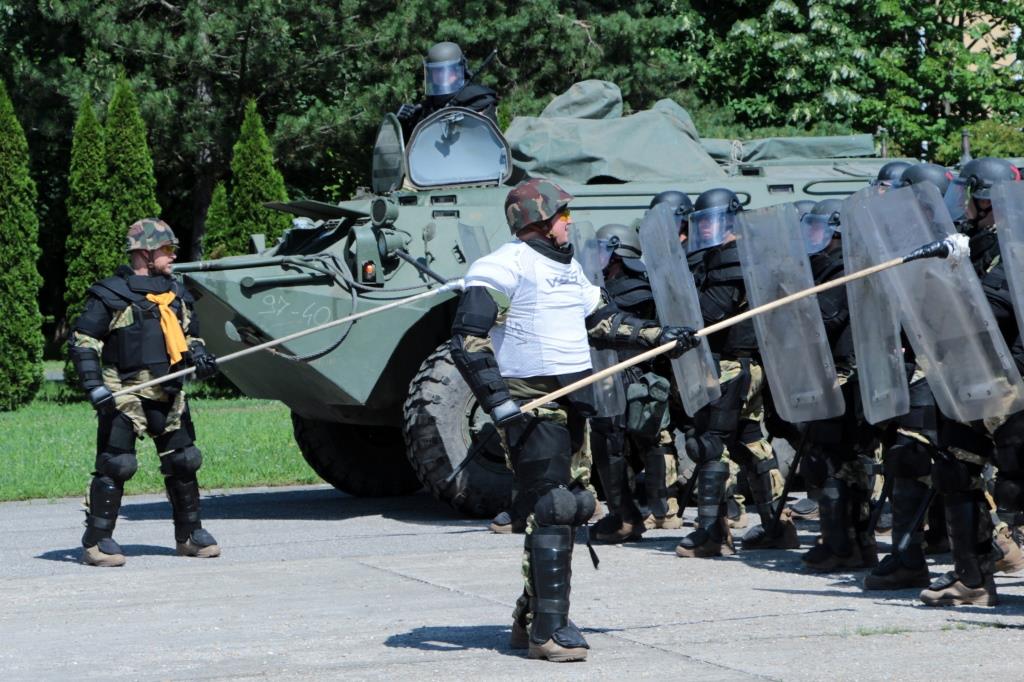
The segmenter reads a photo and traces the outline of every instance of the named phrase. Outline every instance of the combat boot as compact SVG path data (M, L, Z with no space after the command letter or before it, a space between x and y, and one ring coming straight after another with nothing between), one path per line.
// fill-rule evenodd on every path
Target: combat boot
M972 588L965 585L957 576L955 572L948 572L935 581L926 589L921 592L920 599L927 606L948 606L967 605L991 607L997 605L998 601L993 576L989 575L984 577L982 584L978 587Z
M810 497L805 497L796 501L788 507L792 513L793 518L807 520L816 520L820 518L820 507L818 502L814 499Z
M517 600L513 614L513 622L510 635L509 648L515 650L524 650L529 648L528 622L529 608L530 601L529 597L524 588L523 592ZM528 541L529 536L527 536L527 547L529 546Z
M607 515L594 525L591 531L592 536L595 541L608 544L616 544L626 542L640 541L645 530L645 524L638 514L628 520L616 513Z
M852 530L849 515L850 496L846 482L829 476L825 481L819 501L821 528L820 544L804 555L802 559L809 571L825 573L863 567L859 547L854 546L850 538Z
M1024 554L1017 541L1019 529L1010 530L1008 526L1001 524L994 534L993 542L998 552L998 558L995 564L995 571L1010 574L1017 573L1024 569Z
M184 541L177 541L176 546L177 554L181 556L200 558L212 558L220 556L221 550L216 541L210 533L204 529L199 528L192 531Z
M770 533L764 529L771 527L773 523L773 504L764 505L758 504L758 510L762 523L753 527L743 536L741 545L744 550L789 549L796 549L800 547L800 543L791 510L787 508L782 510L778 523L773 532Z
M930 577L923 550L923 533L913 526L918 509L927 499L929 490L928 486L914 479L900 477L893 479L891 496L892 504L892 542L893 550L865 579L864 590L894 590L926 587L929 583ZM900 552L896 549L907 535L910 536L904 551Z
M653 514L649 514L644 520L644 525L646 529L677 529L682 528L683 524L682 518L679 515L679 505L676 497L670 497L667 501L667 513L662 517L658 517Z
M970 605L983 606L994 606L998 601L994 582L991 539L982 542L981 537L991 538L991 527L987 527L987 505L983 502L980 491L957 491L945 495L947 527L952 546L954 570L939 578L920 594L921 601L930 606Z
M740 504L734 497L729 497L726 502L727 508L727 520L729 528L736 529L742 529L748 527L748 517L746 513L745 507Z
M540 526L531 534L529 547L531 580L534 595L529 605L533 616L530 628L528 654L529 658L560 662L582 661L586 659L589 646L579 630L568 618L571 575L571 565L573 530L570 526Z
M113 539L109 538L103 538L95 545L83 548L82 561L85 564L100 567L117 567L122 566L127 562L120 547Z
M725 516L726 512L723 498L729 474L728 463L720 461L705 463L698 473L698 507L697 528L690 534L681 540L676 549L677 556L684 558L703 558L734 555L735 551L731 534Z

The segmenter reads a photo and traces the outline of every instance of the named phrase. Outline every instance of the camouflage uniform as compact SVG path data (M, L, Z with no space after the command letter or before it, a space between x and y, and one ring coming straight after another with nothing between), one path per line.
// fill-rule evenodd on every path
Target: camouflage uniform
M136 440L148 436L154 440L172 507L178 551L189 556L216 556L220 550L210 534L201 527L197 473L203 458L194 443L195 433L180 378L111 398L112 393L130 388L194 364L200 377L216 372L216 360L204 349L190 295L180 283L164 275L137 275L129 266L120 266L113 276L94 284L88 291L84 312L73 322L68 351L83 385L99 415L96 462L86 501L86 530L83 536L84 560L95 565L120 565L125 559L112 537L125 484L137 470ZM178 245L172 230L160 219L143 219L130 226L125 251L145 254L149 272L153 272L154 253Z

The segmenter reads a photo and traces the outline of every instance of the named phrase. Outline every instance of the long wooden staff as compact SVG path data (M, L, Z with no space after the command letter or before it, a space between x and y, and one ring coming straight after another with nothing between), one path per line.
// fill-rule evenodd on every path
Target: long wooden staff
M253 346L217 358L218 365L285 343L304 336L410 303L416 301L426 299L455 290L461 289L463 285L463 279L456 279L446 283L441 287L395 301L381 306L357 313L352 314L327 323ZM112 398L136 392L142 389L194 373L196 367L189 367L146 382L128 387L113 393Z
M694 334L698 337L705 337L751 318L804 298L915 260L926 258L949 258L959 261L967 257L968 250L966 236L958 234L926 245L903 257L897 257L879 264L792 294L746 311L701 329ZM621 371L670 351L676 347L677 341L671 341L651 349L522 405L520 410L525 413Z

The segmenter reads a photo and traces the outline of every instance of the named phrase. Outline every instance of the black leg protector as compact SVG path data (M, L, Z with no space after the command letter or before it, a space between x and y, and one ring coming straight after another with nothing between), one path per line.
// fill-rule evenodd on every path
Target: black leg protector
M560 646L568 648L589 647L579 630L569 620L572 545L573 541L573 529L566 525L540 527L535 529L529 541L530 567L533 596L530 609L533 615L530 637L535 644L543 644L552 638Z
M848 557L852 551L850 536L851 522L850 518L851 498L849 487L845 481L830 476L825 480L819 500L820 520L820 527L823 541L835 556Z
M594 463L601 481L607 503L612 513L617 514L624 519L634 519L640 516L632 497L628 484L627 462L625 455L625 432L609 419L593 419L592 423L591 444Z
M725 514L724 499L726 486L729 476L729 467L726 462L718 461L704 464L698 474L698 514L697 523L699 528L705 530L715 536L720 532L720 525L717 521Z
M980 491L962 491L945 494L946 516L956 575L967 587L975 588L983 585L986 578L994 573L991 537L992 530L986 503Z
M98 452L89 492L88 509L86 513L86 529L81 540L84 547L92 547L103 539L112 537L122 500L124 483L132 478L138 468L135 450L136 437L131 422L125 415L119 413L108 417L101 417L98 433Z
M928 486L914 479L902 478L894 478L891 495L893 520L892 541L893 553L905 536L910 535L910 541L905 552L900 553L898 558L903 565L909 568L918 568L926 564L922 545L924 538L921 526L912 527L919 509L928 496Z
M194 445L175 450L161 458L161 471L164 475L165 488L172 508L175 531L175 537L178 542L185 542L194 531L201 528L200 492L196 474L202 463L202 456L198 449Z
M773 455L770 459L756 460L751 456L752 467L748 467L747 480L763 526L766 529L770 528L773 522L774 512L773 487L773 478L770 472L779 470L777 458Z
M648 507L651 513L658 518L664 518L668 513L668 490L666 484L667 471L666 470L665 457L671 450L664 447L655 447L647 450L644 457L645 471L645 489Z

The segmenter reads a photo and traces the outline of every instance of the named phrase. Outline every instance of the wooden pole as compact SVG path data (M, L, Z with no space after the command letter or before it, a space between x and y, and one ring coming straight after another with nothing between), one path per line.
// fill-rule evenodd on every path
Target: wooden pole
M298 338L381 312L398 307L415 301L427 299L440 294L462 288L462 280L458 279L447 283L441 287L408 297L365 311L349 315L315 327L297 332L253 346L217 358L218 365L285 343ZM112 398L133 393L145 388L163 383L179 377L183 377L195 372L195 367L188 367L140 384L131 386L113 393Z
M694 334L698 337L705 337L756 316L818 293L844 285L849 282L864 278L882 271L908 262L908 256L894 258L882 263L789 295L766 304L748 310L727 319L703 328ZM651 349L577 381L571 384L523 405L520 410L525 413L621 371L667 352L676 347L676 342L672 341Z

